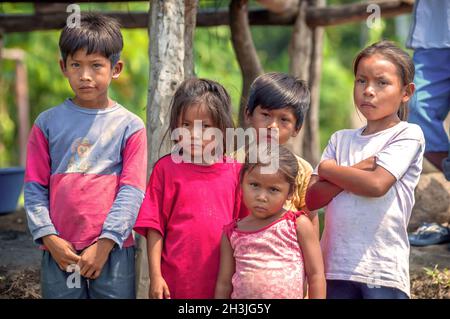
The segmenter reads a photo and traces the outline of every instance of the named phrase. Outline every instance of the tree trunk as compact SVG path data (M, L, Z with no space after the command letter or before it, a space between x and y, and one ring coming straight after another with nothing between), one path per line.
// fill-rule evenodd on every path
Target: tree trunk
M26 163L26 155L27 143L30 130L29 109L29 104L28 81L27 70L25 62L25 58L16 60L16 88L16 99L17 117L19 125L18 130L19 128L19 162L22 167L25 167ZM23 57L25 57L25 52L21 52Z
M320 83L321 79L324 27L317 27L312 29L312 41L310 57L309 76L308 82L311 92L311 101L309 110L306 117L306 121L308 124L305 128L303 144L303 156L314 166L319 162L321 150L320 149L319 120L320 92ZM310 7L324 7L326 4L326 0L309 0Z
M289 48L290 62L290 72L295 76L307 82L311 92L311 101L309 110L305 117L304 123L299 135L292 140L291 148L297 154L303 157L314 166L318 163L320 156L319 123L320 84L322 60L323 32L323 28L318 27L311 29L306 25L307 9L313 7L321 7L325 5L326 0L300 0L298 15L295 23Z
M197 76L195 74L194 54L193 47L194 36L196 25L198 2L198 0L185 0L185 33L184 37L185 45L185 56L184 65L185 79Z
M3 51L3 40L4 32L2 28L0 28L0 74L3 74L3 61L2 57ZM4 77L0 76L0 82L4 79L2 78Z
M17 111L17 117L19 141L19 164L24 167L26 163L26 155L27 141L30 129L29 112L28 78L26 66L25 62L26 58L26 52L21 49L1 49L1 42L0 45L0 70L1 68L1 60L12 60L15 64L15 104ZM0 81L4 81L1 78Z
M243 79L243 84L239 110L239 126L243 127L245 126L244 113L247 102L250 85L256 77L263 73L263 69L260 62L253 42L248 19L248 0L232 0L230 4L230 24L232 43L241 71Z
M306 0L300 0L298 10L298 14L293 28L290 42L288 50L289 56L290 58L289 71L292 75L305 81L309 84L309 70L311 51L311 44L312 33L306 24L306 12L308 4ZM304 157L303 150L303 143L305 132L305 128L308 124L307 116L305 116L304 122L299 134L294 138L290 140L290 146L293 152L300 156Z
M181 82L188 76L193 73L192 44L192 38L187 40L187 36L192 37L194 30L197 1L193 0L150 0L149 36L150 78L147 107L147 128L149 161L147 170L149 176L155 162L162 156L169 153L171 147L170 134L165 135L168 128L170 116L170 102L175 91ZM148 264L145 237L140 237L138 241L136 278L137 282L137 298L147 298L149 285ZM185 8L189 8L187 13L189 17L185 15ZM185 45L191 46L185 49ZM189 68L186 72L184 67Z

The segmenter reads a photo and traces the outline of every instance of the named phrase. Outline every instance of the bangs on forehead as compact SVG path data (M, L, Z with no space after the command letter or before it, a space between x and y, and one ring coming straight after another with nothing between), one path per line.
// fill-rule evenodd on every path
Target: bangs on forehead
M73 50L72 54L79 50L86 50L87 55L94 53L98 53L106 57L110 57L113 53L113 49L110 43L103 41L100 43L96 38L95 34L91 33L79 38L76 41L73 46Z
M217 125L219 121L219 117L218 113L216 109L210 105L204 97L200 97L192 100L187 103L180 105L180 111L179 109L180 119L184 118L186 111L191 108L197 107L200 112L204 112L209 114L214 123L215 127Z
M68 40L66 43L62 42L61 45L61 51L67 52L67 56L75 54L79 50L86 50L87 55L95 53L98 53L107 58L116 61L120 58L120 52L116 52L117 49L115 43L106 38L104 41L100 41L98 36L96 33L87 31L89 32L81 32L81 34L70 42L70 44Z

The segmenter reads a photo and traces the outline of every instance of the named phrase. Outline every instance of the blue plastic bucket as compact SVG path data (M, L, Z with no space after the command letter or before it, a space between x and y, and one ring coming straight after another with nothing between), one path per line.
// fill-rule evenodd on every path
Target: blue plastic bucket
M7 168L0 168L0 214L10 213L16 210L19 197L22 190L23 185L24 181L24 173L25 171L23 167L11 167Z

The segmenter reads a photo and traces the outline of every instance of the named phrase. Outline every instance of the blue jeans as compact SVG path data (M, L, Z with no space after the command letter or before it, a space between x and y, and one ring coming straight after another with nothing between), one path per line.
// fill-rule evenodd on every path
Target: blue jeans
M423 131L426 143L425 148L425 152L450 152L450 143L447 131L445 131L443 123L450 110L450 48L444 48L440 49L416 49L413 58L415 69L414 83L416 84L416 91L410 103L410 107L409 122L419 125ZM442 164L445 177L450 181L450 157L447 157Z
M370 287L366 284L353 281L339 280L327 280L327 299L409 299L408 295L402 291L398 289L390 287L378 286L380 287Z
M135 248L131 247L120 249L116 245L111 252L103 268L100 276L94 280L87 279L74 272L66 272L61 270L48 251L43 252L41 271L41 285L42 297L46 299L135 299Z

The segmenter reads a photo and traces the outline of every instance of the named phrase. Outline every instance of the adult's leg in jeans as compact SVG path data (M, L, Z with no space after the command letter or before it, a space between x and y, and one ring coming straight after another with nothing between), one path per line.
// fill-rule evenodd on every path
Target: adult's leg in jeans
M414 52L413 58L416 70L414 81L416 85L416 91L410 103L410 110L409 121L419 125L423 130L426 142L425 157L434 165L442 171L442 160L447 156L449 149L449 142L448 135L444 128L443 123L449 112L450 108L450 66L448 62L450 58L450 49L419 49Z

